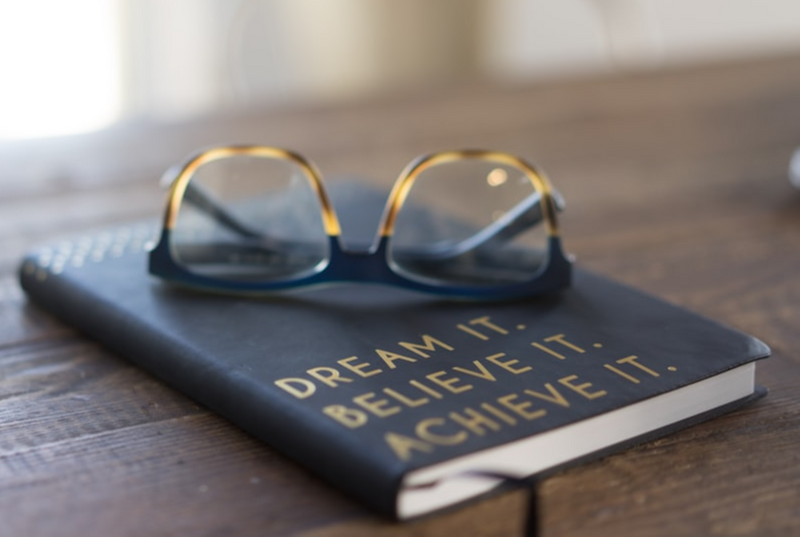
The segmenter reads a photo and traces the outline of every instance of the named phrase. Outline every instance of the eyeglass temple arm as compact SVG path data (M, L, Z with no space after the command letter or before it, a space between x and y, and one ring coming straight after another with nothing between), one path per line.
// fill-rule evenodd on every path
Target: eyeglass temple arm
M270 236L243 223L238 218L219 203L199 185L189 182L186 188L183 199L221 224L230 231L234 232L244 239L252 239L261 251L276 252L302 251L305 246L292 241L286 241Z
M263 234L241 222L237 217L220 204L215 201L203 188L190 182L187 186L184 195L184 200L190 203L196 208L210 216L215 220L230 230L246 238L263 238Z
M442 260L460 255L469 251L474 251L509 241L521 233L540 223L543 219L541 200L542 196L539 192L534 192L508 211L501 217L473 235L455 244L449 244L432 245L406 252L403 254L420 261L427 260L433 261ZM563 196L558 192L554 190L552 194L555 206L558 211L563 211L566 205Z
M183 197L183 200L188 202L196 208L209 216L230 230L244 237L251 238L260 238L264 235L241 222L237 217L227 210L223 205L219 203L200 186L194 182L189 182L186 186ZM174 166L166 171L162 177L160 182L162 187L166 188L170 187L177 178L183 166Z

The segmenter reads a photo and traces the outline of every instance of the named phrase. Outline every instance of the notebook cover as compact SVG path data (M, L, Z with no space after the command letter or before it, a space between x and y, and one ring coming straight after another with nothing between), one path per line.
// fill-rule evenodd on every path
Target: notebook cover
M233 422L379 512L395 518L399 486L406 472L546 431L638 402L770 355L768 347L755 338L595 274L576 269L573 288L554 295L507 303L455 302L379 286L346 285L269 298L250 298L211 295L177 289L148 275L146 247L155 229L140 225L41 249L26 258L19 269L22 286L35 303ZM664 429L670 430L730 409L728 405ZM602 454L632 443L622 441Z

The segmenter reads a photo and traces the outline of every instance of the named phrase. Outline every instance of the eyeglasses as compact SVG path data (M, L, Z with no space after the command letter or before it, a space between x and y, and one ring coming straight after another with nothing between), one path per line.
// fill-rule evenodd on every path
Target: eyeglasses
M334 209L333 198L344 220L358 232L367 227L362 218L375 196L370 189L337 184L327 190L316 167L302 156L286 150L262 146L225 146L197 152L183 164L169 169L163 179L171 187L161 237L150 255L149 271L154 275L174 283L207 290L237 293L265 293L338 282L361 282L385 284L452 297L472 299L509 299L556 291L570 285L572 264L561 249L556 213L564 204L543 174L522 159L505 153L475 150L442 152L416 158L401 172L384 206L376 237L355 245L342 239L340 221Z

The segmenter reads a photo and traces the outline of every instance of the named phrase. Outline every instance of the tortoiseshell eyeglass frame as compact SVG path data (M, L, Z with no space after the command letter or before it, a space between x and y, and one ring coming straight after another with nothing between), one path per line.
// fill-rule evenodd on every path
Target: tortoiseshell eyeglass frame
M245 294L265 294L292 289L346 282L360 282L390 285L443 296L474 300L502 300L515 299L557 291L568 287L571 282L572 263L562 250L556 213L563 203L544 175L525 160L510 154L496 151L476 150L447 151L421 156L411 162L400 174L385 204L376 239L368 251L350 251L343 246L339 221L319 171L309 160L294 152L274 147L251 145L232 145L203 150L189 158L184 164L171 168L165 175L164 180L170 188L161 237L149 257L150 273L172 283L214 292ZM408 277L391 265L389 257L389 247L398 215L419 175L433 166L470 159L514 167L524 173L538 194L538 209L547 237L547 255L541 266L525 281L486 286L459 285L443 281L432 282ZM212 161L239 156L287 160L303 171L319 201L323 226L329 240L330 254L315 270L282 280L256 281L228 280L207 276L190 271L176 260L171 245L171 235L192 176L199 167Z

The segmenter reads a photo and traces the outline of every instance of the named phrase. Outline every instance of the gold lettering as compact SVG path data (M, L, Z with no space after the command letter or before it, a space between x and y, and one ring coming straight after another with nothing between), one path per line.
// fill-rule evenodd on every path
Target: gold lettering
M444 425L447 422L441 418L431 418L420 421L417 425L415 431L418 437L423 440L438 445L456 445L465 441L468 437L468 433L462 430L457 433L450 435L445 435L433 433L429 430L431 427Z
M302 378L285 378L274 381L274 383L280 388L299 399L304 399L315 393L316 388L313 382Z
M368 420L367 414L363 411L346 407L342 405L330 405L323 408L323 413L349 428L353 429L364 425Z
M564 334L558 334L545 338L545 342L556 342L562 345L579 353L585 353L585 350L571 343L567 342L564 338Z
M605 368L613 372L622 377L635 384L639 384L641 382L637 378L632 376L609 364L604 364L604 368Z
M352 379L342 377L340 373L337 369L330 367L325 367L324 366L310 369L306 371L307 374L315 378L321 382L331 387L337 387L337 383L347 383L352 382Z
M486 428L496 431L500 429L500 425L487 417L471 408L465 408L463 413L469 416L462 415L452 411L449 415L450 418L477 435L482 436L486 433Z
M486 359L498 366L508 371L513 374L520 374L531 370L533 368L529 366L518 368L511 367L515 364L519 363L518 359L501 360L502 356L503 357L507 355L504 353L499 353L486 357Z
M561 360L565 360L566 357L556 352L541 344L536 342L532 342L531 345L532 346L549 354Z
M448 373L445 371L439 371L425 376L426 378L438 385L455 394L470 390L474 387L472 385L466 384L459 386L455 386L462 380L458 377L452 377L444 379L440 378Z
M524 419L529 420L537 419L546 415L546 410L542 409L532 412L526 410L533 405L530 401L526 401L519 403L511 402L519 396L516 394L511 394L509 395L498 398L498 402L517 414Z
M482 317L470 320L470 325L480 325L499 333L505 335L509 333L508 331L489 321L490 317L488 316Z
M452 369L459 372L479 378L491 381L495 381L497 379L486 368L479 360L474 360L473 363L478 371L476 371L457 366L454 366Z
M414 450L430 453L433 449L433 446L420 440L412 438L392 432L389 432L384 435L384 439L395 454L401 460L406 461L410 459Z
M550 383L546 383L545 386L550 395L546 395L529 389L524 390L525 393L533 397L559 405L563 407L568 407L571 405L564 396L554 387Z
M457 328L477 338L485 341L490 339L489 337L463 324L457 324Z
M410 380L409 384L415 387L421 391L427 394L436 399L441 399L444 397L440 393L427 386L416 380Z
M572 383L579 377L576 375L571 375L566 377L561 378L558 382L590 400L592 400L603 396L607 394L607 392L603 390L592 392L587 391L593 384L588 382L582 384L576 385Z
M637 362L638 356L632 355L625 358L617 360L616 363L623 364L623 363L632 365L654 377L660 377L660 374L653 370Z
M366 378L382 372L382 369L375 369L368 371L363 371L371 366L368 362L362 362L356 365L350 363L359 359L356 355L336 361L337 363L363 378Z
M403 404L411 408L417 407L425 404L429 402L428 398L423 397L416 399L411 399L400 393L390 388L384 388L383 392Z
M402 409L398 406L388 406L390 403L388 399L381 399L373 401L371 400L377 395L373 392L369 392L353 398L353 402L370 412L378 417L384 418L399 413Z
M442 342L428 335L423 335L422 338L424 343L420 344L417 344L405 342L400 342L399 345L416 354L424 358L429 358L429 354L422 351L435 352L437 345L449 351L454 351L453 347Z
M394 369L397 367L394 363L395 361L400 360L411 362L416 362L417 360L413 358L380 349L376 349L375 351L383 360L389 368Z
M517 422L517 420L511 416L500 410L488 403L482 403L481 408L510 425L515 425Z

